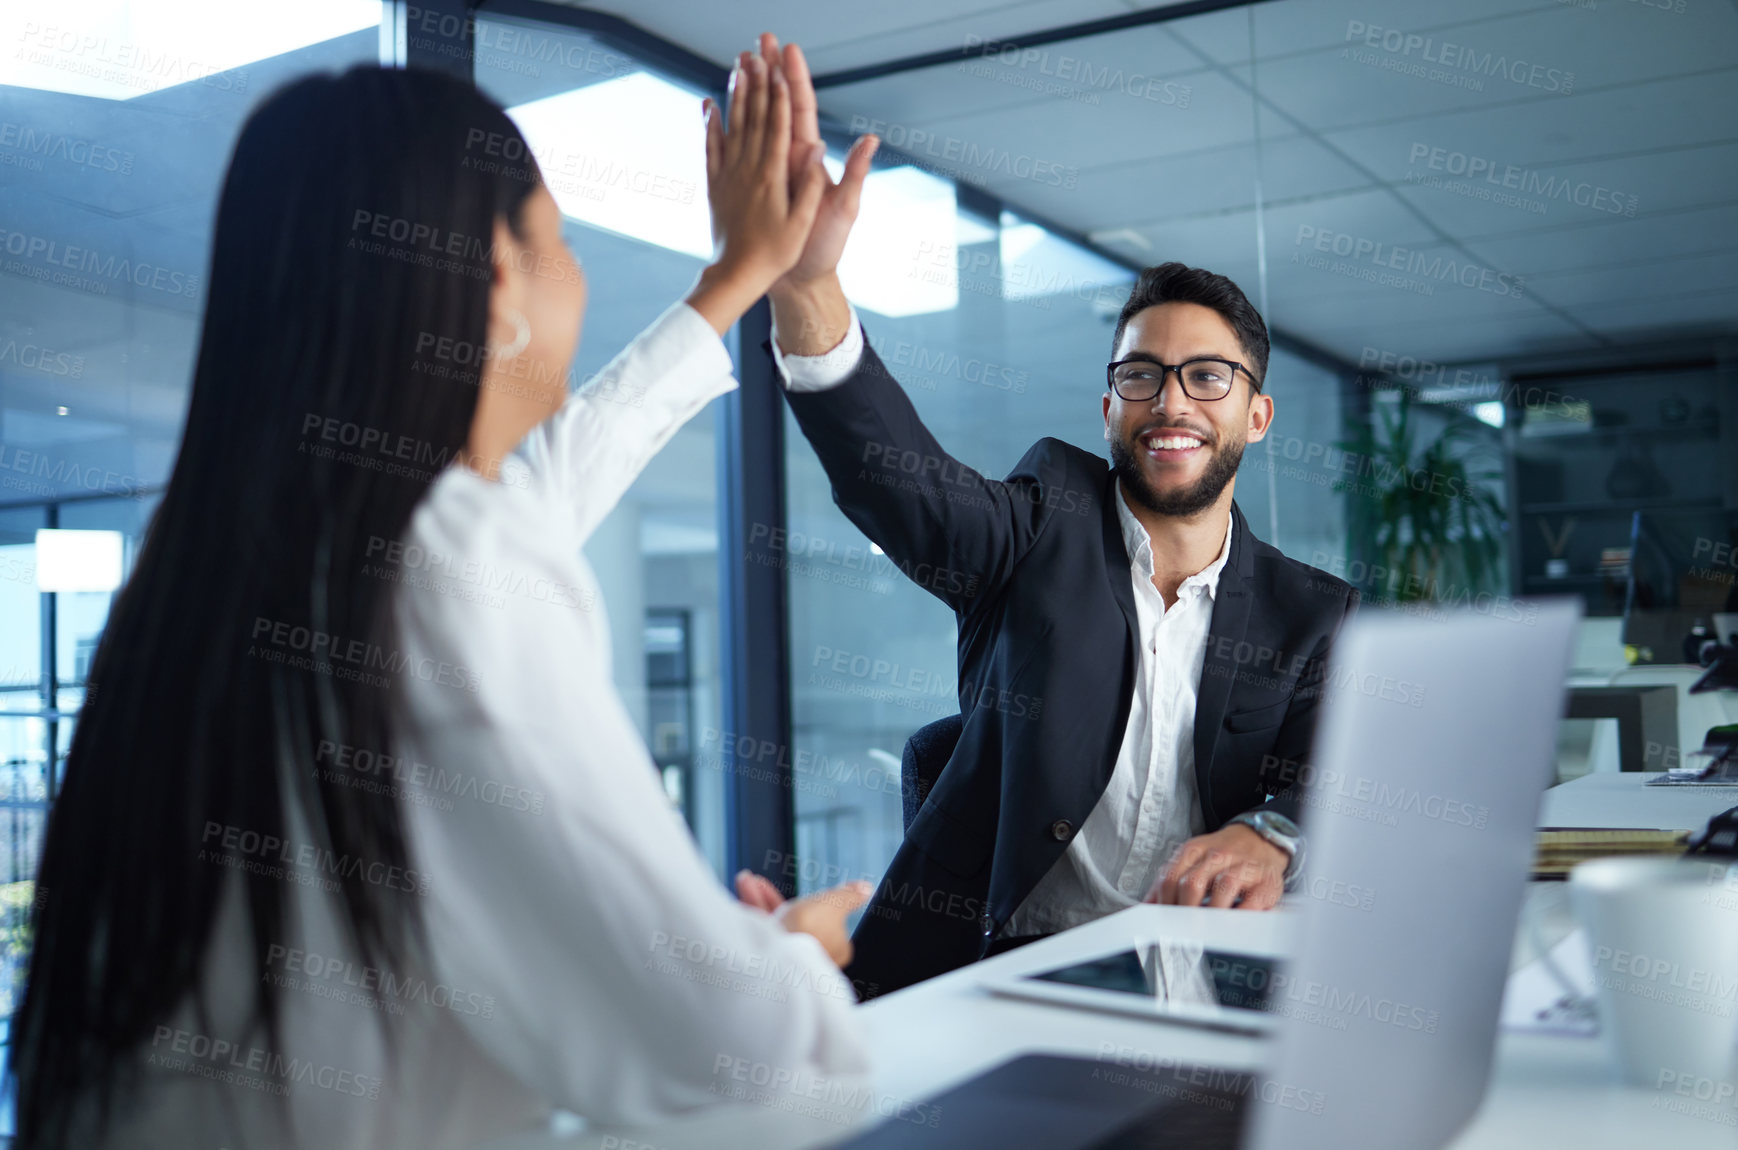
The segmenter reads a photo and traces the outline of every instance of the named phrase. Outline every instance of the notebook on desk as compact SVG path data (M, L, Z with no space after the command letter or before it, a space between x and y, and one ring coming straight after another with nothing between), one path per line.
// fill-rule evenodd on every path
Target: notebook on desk
M1464 612L1440 621L1371 613L1350 620L1338 641L1312 759L1317 768L1302 798L1309 849L1305 878L1370 883L1377 895L1368 907L1310 898L1301 910L1296 948L1284 969L1287 993L1272 996L1279 1019L1261 1072L1169 1064L1161 1056L1167 1022L1152 1022L1154 1058L1116 1061L1039 1054L1013 1059L933 1099L943 1120L934 1129L894 1123L870 1130L839 1150L1129 1150L1168 1147L1178 1150L1432 1150L1453 1138L1478 1106L1487 1084L1514 927L1534 850L1534 813L1555 769L1555 737L1579 606L1575 601L1541 601L1530 625ZM1422 689L1416 708L1364 686L1396 679ZM1350 804L1321 784L1330 768L1372 801Z

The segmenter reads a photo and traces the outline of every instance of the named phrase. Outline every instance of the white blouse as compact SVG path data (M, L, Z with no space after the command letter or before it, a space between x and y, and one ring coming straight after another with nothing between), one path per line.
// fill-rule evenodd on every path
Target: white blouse
M211 1020L184 1014L144 1052L148 1103L110 1136L110 1146L285 1145L281 1103L304 1144L321 1150L461 1147L544 1122L554 1106L606 1123L646 1123L733 1097L745 1066L808 1081L851 1081L869 1070L851 987L818 944L726 894L665 794L647 750L612 682L608 622L581 545L680 425L737 384L723 342L691 307L676 304L537 430L496 482L452 466L432 486L399 545L377 547L382 577L395 579L399 650L381 655L402 715L396 758L366 748L322 746L315 768L351 786L393 789L407 813L411 866L430 941L428 971L368 971L344 944L331 898L293 874L292 928L263 973L247 958L245 920L233 889L221 920L205 989ZM284 981L285 1055L314 1073L258 1057L237 1033L247 996L262 976ZM379 1041L381 1020L390 1020L397 1062ZM306 861L280 850L273 862L300 873ZM232 1047L215 1058L213 1037Z

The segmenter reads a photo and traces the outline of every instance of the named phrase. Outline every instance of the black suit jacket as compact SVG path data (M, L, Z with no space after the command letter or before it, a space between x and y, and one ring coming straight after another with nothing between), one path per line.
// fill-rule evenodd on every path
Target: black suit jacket
M990 940L1064 851L1105 790L1118 756L1130 708L1138 642L1131 567L1115 506L1115 479L1104 459L1054 438L1039 440L1003 481L989 480L946 454L873 350L866 345L857 370L835 389L786 393L799 425L822 461L840 509L908 575L956 611L962 734L857 927L851 977L864 998L888 992L980 959ZM1313 735L1329 643L1354 603L1351 585L1291 559L1255 538L1235 506L1233 542L1216 594L1197 702L1193 759L1207 829L1264 803L1302 822L1292 790Z

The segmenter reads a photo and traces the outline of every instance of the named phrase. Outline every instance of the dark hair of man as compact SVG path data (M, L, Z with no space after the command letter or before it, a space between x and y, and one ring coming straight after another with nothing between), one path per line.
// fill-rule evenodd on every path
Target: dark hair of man
M1265 380L1269 353L1269 336L1263 319L1238 286L1228 277L1174 261L1143 269L1119 315L1113 336L1112 357L1116 356L1127 324L1133 316L1150 307L1173 302L1188 302L1210 308L1221 316L1233 330L1247 359L1243 365L1252 374L1251 383L1258 385Z
M254 998L245 1030L275 1049L281 1037L281 991L266 974L269 948L287 941L296 874L297 866L241 858L212 837L211 827L352 864L317 871L362 962L391 971L423 953L416 895L377 877L410 871L403 813L391 789L350 786L319 766L317 748L334 744L385 754L394 746L390 679L407 676L388 610L396 582L376 572L379 542L400 540L414 509L447 464L465 452L478 399L478 372L432 372L425 349L436 336L472 350L486 346L496 220L522 236L524 202L542 180L514 123L470 84L429 72L363 68L294 81L262 102L241 129L218 200L205 308L181 448L130 578L118 596L93 661L89 695L70 746L64 781L46 830L26 992L13 1024L12 1072L21 1145L50 1150L105 1126L127 1094L129 1058L188 1001L205 1021L201 984L226 888L240 893L252 944ZM337 638L326 651L271 644L275 629ZM378 655L359 676L331 650L359 639ZM415 466L357 444L364 431L371 443L412 444Z

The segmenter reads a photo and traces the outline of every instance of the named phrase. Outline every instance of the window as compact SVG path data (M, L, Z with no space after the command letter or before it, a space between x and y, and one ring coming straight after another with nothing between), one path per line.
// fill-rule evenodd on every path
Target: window
M209 238L221 174L240 123L259 99L291 76L379 59L378 0L315 0L255 11L219 0L23 0L0 11L0 159L6 207L0 225L0 1018L9 1017L29 949L25 932L46 819L82 705L89 665L113 599L112 547L118 542L123 575L128 570L178 444L197 339ZM69 562L38 551L39 531L94 533L46 538Z

